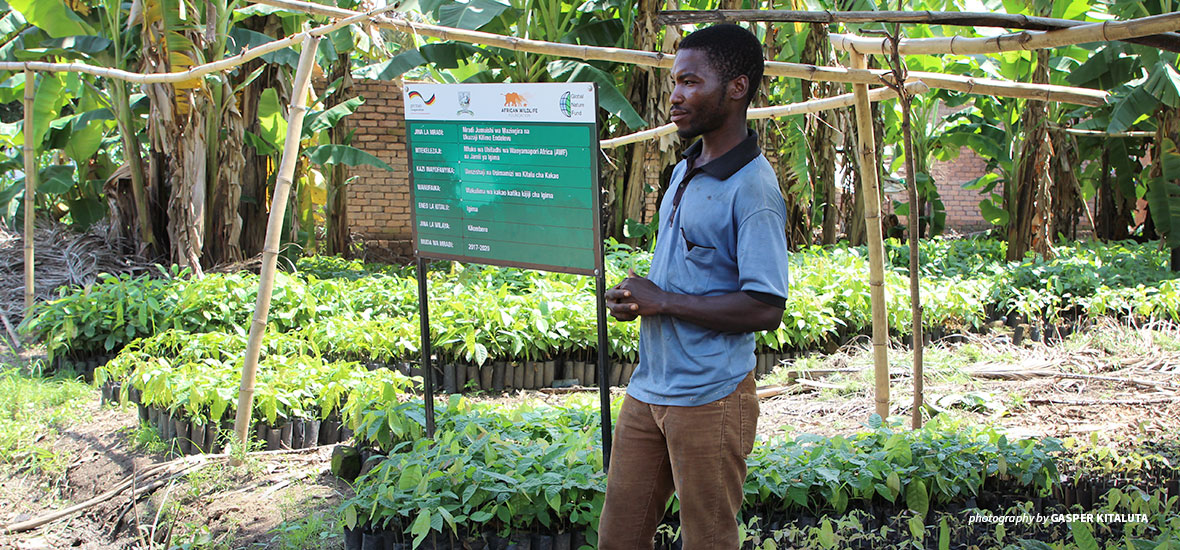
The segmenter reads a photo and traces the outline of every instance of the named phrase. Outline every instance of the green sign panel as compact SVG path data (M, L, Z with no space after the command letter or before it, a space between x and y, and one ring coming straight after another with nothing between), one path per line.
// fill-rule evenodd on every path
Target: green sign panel
M546 83L542 84L407 84L405 97L415 249L417 256L586 274L602 269L597 162L596 92L593 83Z

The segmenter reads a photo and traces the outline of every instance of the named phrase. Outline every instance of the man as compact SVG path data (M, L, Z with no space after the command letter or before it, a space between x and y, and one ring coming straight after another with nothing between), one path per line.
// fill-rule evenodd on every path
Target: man
M742 502L747 456L753 448L758 411L754 380L754 332L779 327L788 287L784 204L772 166L760 152L756 135L747 127L746 110L762 78L764 63L760 42L742 27L726 24L709 27L690 34L682 42L672 70L671 117L683 139L701 138L688 149L675 169L660 208L659 232L649 277L638 277L634 272L604 295L612 316L623 322L641 318L640 363L632 378L616 425L605 500L599 531L600 550L648 549L673 491L679 496L683 550L735 549L739 546L736 515Z

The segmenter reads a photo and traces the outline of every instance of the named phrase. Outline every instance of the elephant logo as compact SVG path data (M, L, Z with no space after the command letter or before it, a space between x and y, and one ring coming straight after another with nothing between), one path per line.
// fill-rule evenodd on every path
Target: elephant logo
M521 95L514 92L505 93L505 99L504 106L509 107L523 107L527 106L527 100Z

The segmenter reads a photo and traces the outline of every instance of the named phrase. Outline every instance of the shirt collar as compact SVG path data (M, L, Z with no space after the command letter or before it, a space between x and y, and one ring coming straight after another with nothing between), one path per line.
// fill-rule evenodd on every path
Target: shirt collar
M751 161L758 157L762 153L757 141L758 136L752 129L748 129L748 135L743 141L716 159L702 166L696 167L694 162L701 154L703 147L703 140L698 140L694 143L682 154L683 158L692 160L696 168L719 180L726 180Z

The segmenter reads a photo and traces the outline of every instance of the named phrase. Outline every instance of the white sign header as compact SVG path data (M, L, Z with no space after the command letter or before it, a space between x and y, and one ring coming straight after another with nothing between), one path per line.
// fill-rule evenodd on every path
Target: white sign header
M513 122L595 123L595 84L579 82L565 83L538 83L516 84L500 83L478 84L428 84L406 83L404 87L405 116L407 120L429 121L434 120L459 121L469 119L475 121Z

